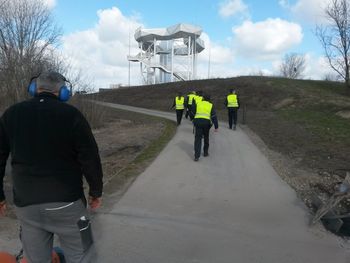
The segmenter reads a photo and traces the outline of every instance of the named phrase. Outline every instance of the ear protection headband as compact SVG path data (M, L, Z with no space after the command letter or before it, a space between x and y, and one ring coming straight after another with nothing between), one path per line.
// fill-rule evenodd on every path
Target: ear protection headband
M58 96L59 100L64 102L69 100L69 99L71 95L72 86L70 82L63 76L61 77L63 78L62 80L69 83L70 84L70 88L65 85L61 86L59 90L59 94ZM36 79L41 75L37 75L39 76L32 77L30 81L30 83L28 87L28 91L31 96L35 96L37 93L37 86Z

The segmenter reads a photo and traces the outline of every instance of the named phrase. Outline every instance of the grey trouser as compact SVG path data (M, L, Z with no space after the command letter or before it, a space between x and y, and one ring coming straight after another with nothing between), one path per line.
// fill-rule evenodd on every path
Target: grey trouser
M27 207L16 207L16 213L22 229L21 234L21 239L25 256L29 263L51 263L51 252L53 245L53 237L55 233L58 236L61 248L64 252L67 263L97 262L92 259L95 250L92 241L92 235L88 212L81 199L74 202L68 202L50 203L26 206Z

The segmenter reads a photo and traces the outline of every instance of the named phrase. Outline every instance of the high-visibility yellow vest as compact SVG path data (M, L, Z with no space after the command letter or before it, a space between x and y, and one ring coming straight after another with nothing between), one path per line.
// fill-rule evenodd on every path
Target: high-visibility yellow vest
M196 114L194 118L196 119L201 118L211 120L211 112L213 105L213 104L207 101L201 101L197 103L196 108Z
M178 95L175 99L176 101L176 110L179 110L184 109L184 98L182 95L179 99Z
M194 94L189 94L188 97L188 105L192 105L193 101L194 98L195 100L196 95Z
M227 103L228 101L227 107L239 107L238 103L237 96L236 94L231 94L227 96Z
M197 104L203 100L203 96L199 96L197 94L194 98L196 104Z

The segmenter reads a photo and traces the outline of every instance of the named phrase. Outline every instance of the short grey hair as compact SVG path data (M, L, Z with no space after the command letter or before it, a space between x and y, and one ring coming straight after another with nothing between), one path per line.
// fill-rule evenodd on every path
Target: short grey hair
M57 72L51 71L47 72L44 72L40 74L36 81L38 90L39 89L41 89L54 92L59 91L61 87L65 85L66 80L64 76Z

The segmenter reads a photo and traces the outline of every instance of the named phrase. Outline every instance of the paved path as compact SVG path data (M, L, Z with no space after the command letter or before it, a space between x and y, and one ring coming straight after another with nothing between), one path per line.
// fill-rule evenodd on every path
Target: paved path
M119 202L109 210L96 216L94 226L101 262L150 263L304 263L343 263L350 262L349 252L341 240L318 227L309 228L308 223L310 216L303 204L297 198L295 193L276 173L267 160L241 129L233 131L221 126L218 133L211 132L209 156L200 158L199 162L193 162L193 140L192 127L189 121L184 119L175 136L145 172L141 174ZM155 113L159 116L175 119L175 114L141 110L150 113ZM133 110L129 107L114 105L114 107Z

